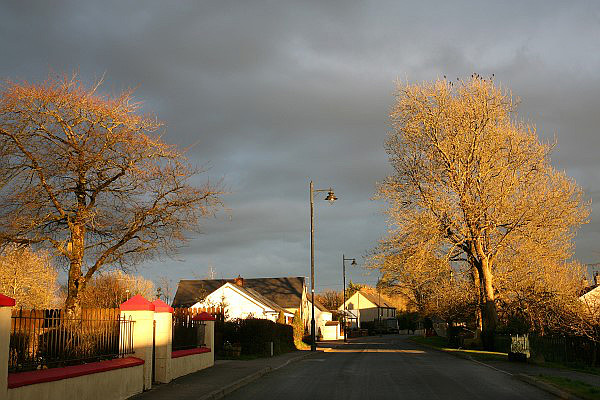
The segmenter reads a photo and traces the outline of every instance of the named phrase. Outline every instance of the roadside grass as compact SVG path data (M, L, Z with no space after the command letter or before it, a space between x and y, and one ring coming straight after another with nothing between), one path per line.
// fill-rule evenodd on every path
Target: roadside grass
M295 345L297 350L310 350L311 348L310 344L308 344L302 341L295 341Z
M594 367L573 363L562 364L560 363L544 361L546 362L541 362L531 361L535 364L544 367L560 369L569 370L591 374L600 375L600 368Z
M508 357L507 353L497 352L491 352L480 350L458 349L448 347L446 339L438 336L428 337L414 336L409 339L425 346L436 348L447 352L456 353L469 356L478 361L507 361ZM569 370L591 374L600 375L600 368L571 363L567 364L563 364L554 362L537 362L531 359L527 362L543 367L558 369Z
M481 350L461 349L449 348L445 338L437 336L428 337L414 336L409 339L409 340L425 346L431 347L451 353L467 356L479 361L506 361L508 357L507 353L485 351Z
M600 388L588 384L577 380L572 380L568 378L544 375L539 375L538 378L543 381L552 385L564 391L572 394L586 400L600 400Z

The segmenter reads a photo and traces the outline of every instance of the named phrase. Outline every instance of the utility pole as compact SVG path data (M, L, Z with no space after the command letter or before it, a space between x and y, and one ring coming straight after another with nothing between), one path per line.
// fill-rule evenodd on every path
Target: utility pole
M328 191L328 196L324 199L333 204L337 199L333 192L333 188L325 189L314 189L313 181L311 180L309 185L310 203L310 229L311 251L311 304L312 308L311 325L311 351L316 351L316 335L315 310L314 295L315 289L314 260L314 225L315 227L314 218L314 192L323 192Z
M344 337L344 342L347 342L347 335L346 314L346 299L345 292L346 288L345 271L345 261L352 261L351 265L356 265L356 259L354 258L345 258L345 257L344 253L342 257L343 261L343 315Z

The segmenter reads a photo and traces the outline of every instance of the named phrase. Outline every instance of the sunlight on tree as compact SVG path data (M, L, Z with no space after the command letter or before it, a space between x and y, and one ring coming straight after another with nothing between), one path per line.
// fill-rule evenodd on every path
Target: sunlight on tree
M52 249L68 270L68 293L65 306L69 312L75 312L80 308L81 295L94 275L108 265L126 267L161 254L172 254L186 238L186 233L197 229L201 218L213 216L222 206L221 197L223 191L220 185L208 182L198 188L189 181L203 171L193 166L175 146L164 143L160 136L163 125L154 115L139 115L140 103L135 101L131 89L116 96L100 94L99 84L87 88L74 76L60 78L50 78L43 83L5 82L0 93L0 244L14 243Z
M431 83L400 85L391 114L393 129L386 142L386 148L394 173L378 186L379 196L388 202L389 234L381 243L372 260L371 266L382 270L392 282L406 282L404 275L415 279L415 289L420 289L427 281L449 273L450 265L472 276L472 289L478 298L484 334L493 335L498 322L497 303L499 285L496 275L501 273L502 266L529 258L529 263L520 264L521 274L533 273L544 265L555 265L559 270L572 255L574 234L577 228L588 220L589 206L584 203L582 189L568 176L551 165L549 156L553 146L539 141L535 126L516 120L516 105L511 93L496 86L492 80L473 75L469 80L452 83L444 78Z

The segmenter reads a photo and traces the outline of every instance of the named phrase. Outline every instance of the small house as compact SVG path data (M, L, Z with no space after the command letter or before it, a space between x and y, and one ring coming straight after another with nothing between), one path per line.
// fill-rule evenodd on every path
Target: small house
M345 305L345 309L357 319L350 321L351 326L360 328L361 323L368 322L372 322L379 319L396 318L396 307L395 307L387 302L385 296L372 294L365 291L359 290L354 293L351 297L346 300ZM344 304L337 308L342 312L344 309Z

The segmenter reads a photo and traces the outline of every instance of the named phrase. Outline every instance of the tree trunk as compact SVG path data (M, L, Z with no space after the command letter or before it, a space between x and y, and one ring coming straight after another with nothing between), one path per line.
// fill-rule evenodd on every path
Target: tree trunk
M68 291L65 306L66 313L71 316L79 314L81 309L81 295L85 286L85 280L82 274L82 269L85 241L85 226L81 223L71 223L71 230L70 255L70 263L67 287Z
M481 261L481 276L483 293L482 314L482 341L484 349L489 350L494 350L494 336L497 325L497 313L495 301L495 296L493 286L493 277L488 260L486 258Z
M475 265L474 266L472 261L472 276L474 285L474 289L476 293L477 305L475 312L476 325L475 334L475 338L477 343L481 344L481 339L483 327L482 316L482 292L481 283L478 271Z
M493 281L492 266L486 253L485 253L481 238L471 242L471 248L472 252L471 256L476 267L481 289L481 302L480 302L482 318L482 343L485 350L494 350L494 336L497 324L497 312L496 307Z

